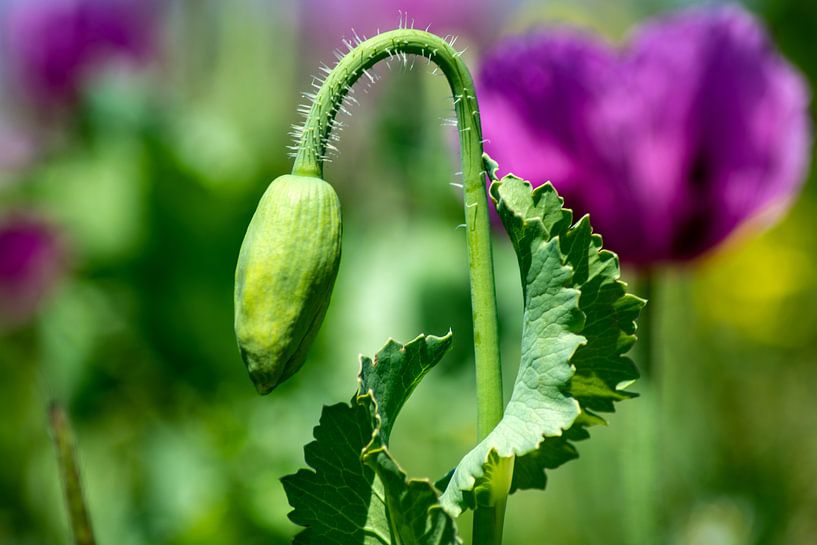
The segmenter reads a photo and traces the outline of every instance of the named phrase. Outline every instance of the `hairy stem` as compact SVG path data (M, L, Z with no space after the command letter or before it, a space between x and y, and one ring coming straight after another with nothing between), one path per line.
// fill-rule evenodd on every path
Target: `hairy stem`
M75 545L94 545L95 541L88 510L84 499L79 471L75 451L75 442L68 418L63 408L57 402L51 402L48 411L49 423L57 454L58 463L62 479Z
M498 340L496 303L489 219L482 154L482 134L476 95L472 78L459 53L441 38L430 33L411 29L400 29L381 34L360 43L344 56L327 76L316 95L303 127L292 173L298 175L323 177L323 163L335 117L351 87L361 76L373 79L367 70L382 60L393 57L405 59L406 54L420 55L436 65L448 80L453 96L458 124L464 186L464 201L474 332L479 438L485 437L501 420L503 409L501 369ZM495 507L476 509L474 528L493 528L492 532L481 531L477 545L497 545L501 542L502 524L505 503L503 498Z

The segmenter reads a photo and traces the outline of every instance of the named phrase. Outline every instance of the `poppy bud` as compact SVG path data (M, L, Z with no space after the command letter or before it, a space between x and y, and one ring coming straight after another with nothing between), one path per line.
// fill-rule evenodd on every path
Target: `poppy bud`
M304 363L308 349L318 330L325 315L337 273L341 250L341 221L339 200L333 188L321 178L285 174L273 181L266 190L250 223L241 247L236 270L234 309L235 313L235 330L241 355L251 378L260 394L266 394L295 373Z

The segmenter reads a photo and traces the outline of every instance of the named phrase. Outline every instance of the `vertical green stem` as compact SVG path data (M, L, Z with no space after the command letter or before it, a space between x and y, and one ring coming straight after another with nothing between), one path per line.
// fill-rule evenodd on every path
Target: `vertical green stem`
M649 302L639 316L636 346L634 357L641 373L645 388L641 401L646 404L649 410L641 409L633 424L631 443L632 456L622 462L622 472L627 503L629 507L626 519L628 538L635 545L652 545L659 542L657 517L659 512L658 489L660 477L660 466L659 423L662 407L659 384L660 370L654 350L654 339L657 311L655 295L656 289L656 280L654 272L648 270L641 273L635 292Z
M380 34L360 43L344 56L327 76L315 97L300 135L300 140L292 173L298 175L323 177L323 164L336 114L354 83L363 76L374 80L367 70L380 61L389 58L396 58L398 62L415 62L406 60L406 54L419 55L435 64L448 80L453 95L459 130L464 191L464 203L474 334L479 438L486 436L502 418L503 409L501 369L497 325L497 317L488 205L482 156L482 132L473 80L459 53L440 37L426 32L410 29L401 29ZM479 545L500 545L505 499L500 499L494 507L477 509L474 522L475 543Z
M80 475L75 452L75 442L68 418L63 408L57 402L52 402L49 407L48 414L52 437L54 442L73 534L75 545L94 545L95 541L88 510L86 506L83 494Z
M484 507L477 507L474 513L472 538L474 544L497 544L501 543L502 539L504 524L504 516L507 498L507 496L496 501L495 505L490 508Z
M639 317L637 334L638 338L636 345L636 362L643 377L654 383L654 375L656 371L653 350L653 318L656 306L655 297L655 280L653 271L645 271L637 284L638 295L649 302L642 311Z

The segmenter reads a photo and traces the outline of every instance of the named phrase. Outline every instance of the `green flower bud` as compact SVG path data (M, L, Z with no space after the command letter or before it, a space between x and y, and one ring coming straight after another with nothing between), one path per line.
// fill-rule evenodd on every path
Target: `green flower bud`
M318 330L326 312L337 273L341 250L341 221L339 200L333 188L321 178L286 174L274 180L266 190L250 223L241 247L236 270L235 293L235 330L240 351L250 376L260 394L266 394L295 373L304 363L308 349Z

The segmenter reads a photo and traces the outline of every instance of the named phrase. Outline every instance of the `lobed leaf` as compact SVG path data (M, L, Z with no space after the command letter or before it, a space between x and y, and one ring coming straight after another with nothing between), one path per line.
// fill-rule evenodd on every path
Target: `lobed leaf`
M492 183L490 191L518 257L523 291L524 307L521 360L515 385L503 418L493 431L464 457L451 476L441 500L445 509L455 517L464 509L492 503L493 498L508 489L545 488L545 472L579 456L573 442L589 437L586 427L605 422L596 412L613 412L613 402L635 397L624 389L639 377L632 360L624 356L635 340L635 321L645 301L626 293L626 285L619 280L618 256L602 248L601 237L593 233L587 215L571 226L572 212L562 207L563 201L549 182L532 191L530 183L511 175ZM514 463L513 480L508 483L496 478L498 465ZM485 162L493 176L497 165L489 160Z
M453 518L441 508L438 491L429 480L409 479L393 458L388 448L388 440L397 414L418 383L451 347L451 332L444 337L420 336L404 346L391 340L371 359L362 356L357 394L349 404L340 404L324 408L319 425L314 430L315 441L305 447L305 460L310 467L284 478L283 482L288 499L293 508L289 519L306 528L293 540L296 545L338 544L349 545L455 545L460 543Z
M292 510L289 515L291 521L306 528L293 538L296 545L324 544L329 545L364 544L391 544L389 524L386 514L381 483L372 468L361 462L360 457L364 448L371 440L372 431L370 415L367 408L356 404L343 403L324 408L318 425L314 430L315 441L304 447L305 460L310 469L302 469L281 479Z

